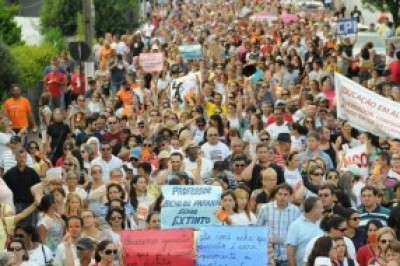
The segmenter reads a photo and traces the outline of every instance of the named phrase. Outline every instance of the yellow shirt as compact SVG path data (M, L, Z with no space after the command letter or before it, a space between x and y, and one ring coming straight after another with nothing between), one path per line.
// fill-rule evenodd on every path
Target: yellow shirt
M209 117L215 113L215 109L218 108L214 103L210 102L207 101L205 105L205 109L207 116L208 117ZM222 114L227 114L227 109L225 105L223 105L221 106Z
M11 206L2 204L0 207L0 247L4 247L6 241L7 239L7 232L10 236L10 234L12 235L14 231L15 225L15 216L11 216L5 217L4 216L5 213L10 213L8 212L13 211L11 207ZM4 230L3 219L4 218L4 222L6 226L6 230Z

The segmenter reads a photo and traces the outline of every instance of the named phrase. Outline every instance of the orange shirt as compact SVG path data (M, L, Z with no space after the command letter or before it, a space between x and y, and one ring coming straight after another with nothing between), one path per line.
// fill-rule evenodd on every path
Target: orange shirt
M111 59L112 55L112 51L111 47L107 49L108 48L103 47L100 52L100 56L101 62L103 62L108 63Z
M29 124L28 115L29 112L31 112L31 106L29 100L23 97L20 97L16 99L14 98L10 98L6 100L3 106L3 111L7 113L13 125L13 129L17 129L28 128Z
M132 103L132 92L131 90L127 91L123 88L118 91L116 95L119 97L122 102L124 106L129 105Z

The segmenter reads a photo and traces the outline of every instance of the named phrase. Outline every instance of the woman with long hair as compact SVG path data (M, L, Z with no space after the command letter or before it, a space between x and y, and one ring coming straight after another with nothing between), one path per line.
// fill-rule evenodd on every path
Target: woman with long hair
M284 170L284 174L285 182L291 186L292 187L294 187L299 184L302 180L301 173L299 169L301 162L300 163L299 152L297 151L293 151L285 155L284 154L285 163Z
M54 199L54 207L56 212L59 216L63 217L65 213L65 204L66 194L64 190L61 186L56 186L50 191L50 195L52 195Z
M103 171L101 166L99 165L94 165L90 167L89 171L92 181L89 182L86 187L87 196L86 201L87 205L89 209L96 212L103 204L107 202L106 190L106 186L103 181Z
M38 224L38 233L41 243L45 243L49 247L54 254L56 250L58 245L58 244L62 242L65 228L65 223L61 217L58 213L56 213L54 195L44 195L38 208L41 213L41 218Z
M83 203L81 198L78 194L74 193L69 193L66 200L66 205L64 218L68 218L72 216L81 216L81 213L83 209Z
M98 218L94 211L90 210L86 210L82 211L81 217L83 221L82 232L81 238L86 237L92 239L95 243L99 243L104 240L112 240L112 238L109 232L105 230L100 230L97 226Z
M227 190L222 193L221 198L221 206L217 208L217 209L215 213L217 219L221 221L224 225L234 225L236 221L235 218L236 215L238 210L238 206L236 197L235 193L231 190Z
M130 199L130 203L136 212L136 216L138 228L142 229L146 227L146 221L148 214L152 208L155 201L155 199L147 193L148 181L147 177L141 176L134 176L131 181L130 193L129 197Z
M379 251L378 242L378 238L377 233L379 229L383 227L382 223L378 220L370 220L367 224L365 228L366 228L366 233L367 243L359 248L357 252L357 258L356 256L357 261L360 266L368 266L370 261L375 258L376 258Z
M239 188L234 191L237 201L238 208L238 212L235 218L235 224L238 225L252 225L256 224L257 220L255 215L254 214L250 209L249 198L250 200L250 195L248 191L243 188Z
M352 127L349 122L345 120L340 125L340 135L336 140L336 149L339 150L343 150L343 145L347 144L348 148L352 148L357 146L361 143L360 142L357 138L357 130Z
M106 220L110 226L111 230L112 242L118 245L120 244L120 236L123 231L124 231L125 227L125 220L126 215L124 211L118 208L111 208L108 212L106 216Z
M256 114L251 114L250 117L250 128L245 131L243 135L243 139L244 141L249 143L250 145L250 153L255 154L257 144L260 143L260 138L259 140L258 134L263 130L264 126L261 116Z
M225 142L225 134L224 125L221 116L217 114L215 114L210 116L210 120L209 121L210 127L214 127L217 129L219 137L219 140Z
M84 169L88 170L89 169L91 164L90 163L95 157L94 158L95 152L95 151L92 145L88 144L84 143L86 144L81 145L80 149L80 153L82 161L81 168Z
M307 262L307 266L314 266L317 259L321 258L326 258L330 260L330 264L327 266L335 265L337 265L333 262L337 260L337 256L336 247L331 237L327 236L323 236L319 238L318 238L315 243L313 248L308 258Z
M334 241L336 247L337 255L337 259L340 264L341 265L345 266L356 265L356 261L348 256L347 249L347 247L345 243L344 238L336 238Z
M274 189L277 185L277 172L272 168L267 168L261 171L261 187L257 189L256 189L251 193L250 202L250 208L252 212L258 213L258 211L262 204L267 203L273 198L272 192L273 194Z
M11 239L7 246L7 251L13 253L14 255L15 260L15 264L11 264L13 265L18 266L35 266L34 262L29 261L29 258L28 251L26 250L24 241L20 238L14 238L12 239ZM3 264L6 265L8 264Z
M96 266L111 266L115 265L114 262L116 261L118 262L118 253L117 245L111 241L107 240L104 240L97 245L97 250L95 254Z
M160 215L157 211L153 211L148 215L146 220L147 228L148 229L160 229L161 227L160 219Z

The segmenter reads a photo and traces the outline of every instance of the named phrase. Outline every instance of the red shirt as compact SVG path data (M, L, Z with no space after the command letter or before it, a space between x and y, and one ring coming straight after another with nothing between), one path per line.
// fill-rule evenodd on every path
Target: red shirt
M359 266L368 266L369 261L372 259L376 258L376 256L373 251L371 247L367 244L367 245L362 246L358 249L356 257L357 263L358 261Z
M290 113L286 112L284 114L284 121L289 122L287 123L291 123L293 122L292 115ZM272 113L268 118L266 123L266 127L267 126L275 122L275 117Z
M85 78L84 74L80 75L80 73L74 73L71 78L71 87L74 94L75 95L77 95L84 94L86 87Z
M51 96L56 97L60 96L62 93L66 78L65 75L60 72L51 72L45 75L45 82L47 90L48 90L51 95Z
M103 135L104 140L107 142L111 142L113 140L117 140L119 143L122 139L122 135L121 131L116 132L118 133L105 132Z
M390 78L394 83L400 83L400 60L395 60L397 61L394 61L389 64Z

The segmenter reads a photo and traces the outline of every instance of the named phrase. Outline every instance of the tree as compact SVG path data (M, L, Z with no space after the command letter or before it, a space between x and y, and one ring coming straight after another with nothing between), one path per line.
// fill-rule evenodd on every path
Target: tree
M19 77L19 73L18 69L15 65L15 60L12 55L9 48L4 42L0 40L0 62L2 62L2 64L0 68L0 99L2 99L7 92L8 92L11 87L12 84L18 83Z
M362 5L363 3L364 7L371 8L377 10L391 13L393 17L393 20L395 27L399 26L399 18L400 4L399 0L362 0Z
M5 44L10 45L22 43L21 38L21 29L14 20L15 15L19 14L18 13L18 7L14 5L6 5L5 1L4 0L0 0L0 40L4 40Z

